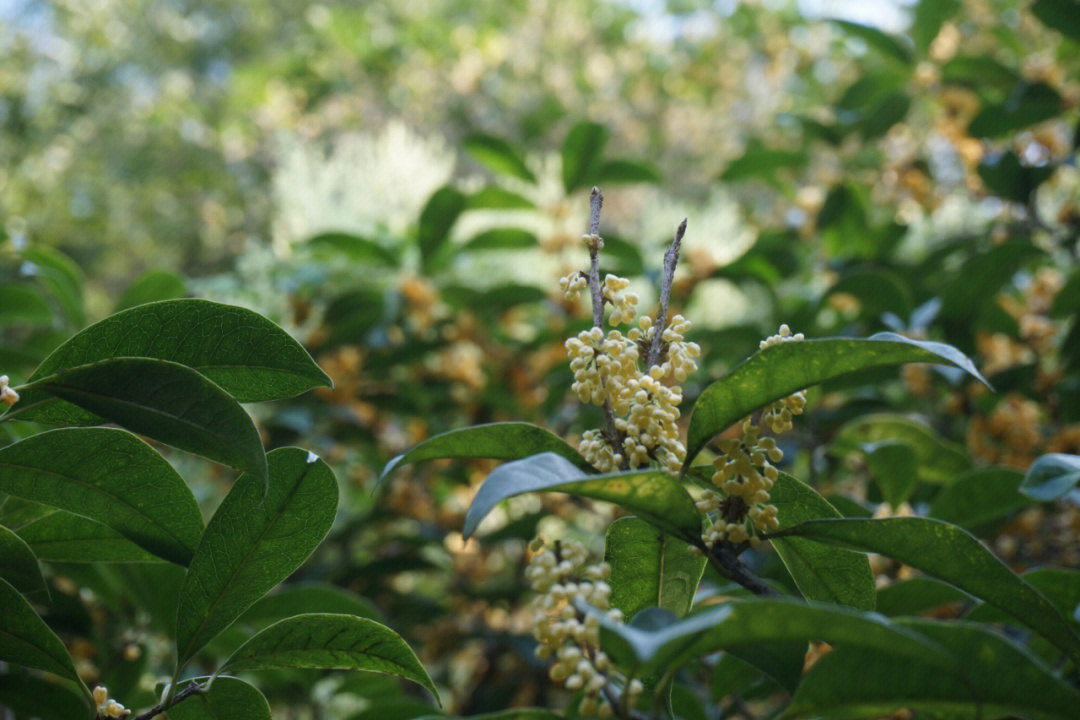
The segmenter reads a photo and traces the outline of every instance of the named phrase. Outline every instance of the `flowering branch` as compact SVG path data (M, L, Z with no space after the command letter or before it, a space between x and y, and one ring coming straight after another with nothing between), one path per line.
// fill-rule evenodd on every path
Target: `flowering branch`
M174 705L191 696L203 692L204 688L196 683L193 682L171 698L148 710L134 717L132 720L150 720Z
M673 279L681 248L681 243L687 227L687 221L685 218L676 229L674 239L665 254L663 264L663 274L654 333L647 357L646 367L651 367L657 365L660 358L663 341L662 339L667 322L667 316Z
M776 590L752 573L738 557L740 547L727 542L718 542L710 548L705 548L705 553L709 563L721 576L740 585L756 595L767 597L779 597L780 595Z

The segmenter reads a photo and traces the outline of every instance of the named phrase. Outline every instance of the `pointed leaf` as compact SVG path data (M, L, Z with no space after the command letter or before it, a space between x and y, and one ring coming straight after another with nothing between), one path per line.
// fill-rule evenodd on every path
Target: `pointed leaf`
M306 243L307 248L317 253L337 253L357 263L374 264L392 268L399 266L400 260L394 252L375 240L344 232L329 232L312 236Z
M149 563L162 562L161 558L150 553L112 528L80 516L62 511L56 511L21 528L17 533L40 560L50 562L84 563Z
M234 621L257 600L297 569L319 544L328 532L335 516L338 499L338 488L333 473L325 463L309 452L296 448L282 448L268 454L270 473L269 487L264 497L262 481L254 475L245 475L238 479L211 519L191 562L181 590L177 616L177 643L179 664L183 665L202 647Z
M531 183L535 183L536 179L525 163L523 158L511 144L502 139L488 134L474 134L464 140L464 150L478 163L497 173L506 174Z
M24 673L9 673L0 675L0 706L14 713L15 718L36 718L40 720L71 720L86 719L93 716L87 697L78 693L70 683L58 683L53 680Z
M850 519L809 521L776 533L804 537L886 555L956 587L999 608L1039 633L1075 661L1080 658L1080 639L1069 624L1045 597L1015 574L971 535L959 528L940 521L923 518L890 518L877 520Z
M961 527L979 536L980 531L1032 504L1032 500L1019 492L1023 476L1019 471L1001 467L986 467L969 471L941 490L930 505L929 516Z
M423 686L437 699L438 694L428 674L412 650L402 638L385 626L370 619L338 614L304 614L282 620L256 634L235 652L223 665L221 669L239 672L277 668L301 668L359 670L390 674L406 678Z
M877 28L844 20L834 19L831 22L841 28L850 35L857 38L876 50L886 57L894 59L906 65L911 63L914 58L912 49L906 41L888 34Z
M64 369L120 357L151 358L179 363L199 372L241 402L259 402L288 398L320 386L332 386L331 382L303 347L273 322L248 309L196 299L180 299L142 305L115 314L77 333L49 355L31 377L31 381L41 379ZM25 418L56 425L95 424L75 407L58 408L64 403L53 401L24 414ZM49 398L29 391L19 404L22 408Z
M268 702L259 690L246 682L233 677L219 676L214 679L209 690L192 695L169 708L167 715L170 720L271 720L271 714ZM206 678L200 678L195 680L178 683L177 692L184 690L193 681L205 682Z
M421 212L417 232L417 238L424 267L429 267L439 250L449 238L452 227L459 217L467 208L468 200L461 192L450 186L444 186L436 191L427 202Z
M48 303L38 290L29 284L18 284L5 281L0 287L0 325L48 325L54 322L54 314Z
M115 313L149 303L172 300L183 298L188 294L185 280L176 274L162 270L152 270L142 275L129 285L118 300L114 309Z
M502 500L528 492L561 492L616 504L651 524L684 540L695 541L700 535L700 515L692 499L679 481L665 472L658 470L645 470L597 475L583 475L582 471L567 459L552 452L545 453L504 464L489 475L481 486L466 515L463 533L465 537L471 536L483 518Z
M564 189L569 193L584 185L590 181L599 164L601 154L609 136L607 128L600 124L588 122L580 122L572 127L562 147L562 174Z
M976 625L907 619L896 621L897 626L915 631L944 648L960 661L964 672L962 676L947 673L917 657L901 657L854 647L838 647L817 662L797 690L782 718L834 718L848 720L885 717L901 707L935 716L996 718L1017 716L1034 720L1070 720L1080 705L1080 694L1028 653L1005 638Z
M170 464L147 444L125 430L105 428L49 430L0 449L0 491L88 518L108 526L122 537L160 558L184 565L188 563L203 531L203 521L197 502L184 481Z
M267 621L275 621L304 613L319 613L344 614L373 619L378 619L380 614L377 608L369 601L336 586L318 582L304 582L284 586L274 593L262 598L248 609L237 621L249 624L261 624Z
M919 482L938 484L951 484L958 475L970 468L971 462L964 447L943 438L931 427L925 423L902 415L886 413L872 413L847 423L837 434L829 448L830 453L840 457L853 452L870 453L881 443L899 443L911 448L916 457L916 472Z
M942 343L914 341L892 333L880 333L866 339L840 338L786 342L760 350L723 378L708 386L694 406L688 431L686 467L712 438L743 417L768 404L800 390L849 373L867 368L912 363L952 364L985 383L984 379L969 359L956 349Z
M264 478L266 474L266 460L259 435L251 419L240 405L219 387L192 369L176 363L144 358L119 358L66 369L36 381L30 387L76 405L100 418L157 441Z
M1049 502L1065 496L1080 484L1080 456L1061 454L1047 454L1036 459L1024 477L1020 490L1026 496L1040 502Z
M35 612L18 591L4 580L0 579L0 623L0 660L25 667L42 670L72 681L79 685L85 694L89 694L75 670L73 662L62 642Z
M26 542L9 529L0 527L0 577L24 594L47 598L49 593L37 558Z
M876 594L875 581L867 556L862 553L827 547L803 538L776 538L772 544L804 597L809 600L829 602L865 610L874 609ZM777 518L782 529L810 519L842 517L841 513L813 489L789 475L781 473L770 491L770 503L777 507Z
M645 608L657 607L667 610L678 617L686 615L691 608L706 562L701 554L692 554L688 544L637 518L625 517L617 520L608 527L605 543L605 560L610 566L611 605L631 617Z
M381 481L402 465L436 459L455 458L480 458L506 460L515 460L546 452L552 452L565 458L583 470L591 471L590 466L569 444L549 431L528 423L518 422L504 422L478 425L450 431L431 437L391 460L381 472Z

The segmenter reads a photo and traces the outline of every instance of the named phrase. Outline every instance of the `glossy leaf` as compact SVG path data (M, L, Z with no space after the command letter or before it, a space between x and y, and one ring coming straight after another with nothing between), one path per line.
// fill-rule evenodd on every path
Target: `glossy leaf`
M180 299L187 295L187 289L185 280L176 274L163 270L155 270L143 274L127 287L118 300L114 309L115 313L148 303Z
M611 605L630 617L647 607L660 607L679 617L686 615L691 608L706 562L704 555L692 553L688 544L637 518L625 517L617 520L608 527L605 542L605 560L610 566Z
M885 555L950 584L1001 609L1038 632L1072 659L1080 658L1080 638L1046 598L1016 575L971 535L959 528L937 520L922 518L890 518L877 520L848 519L811 521L783 530L778 534L795 535Z
M908 658L851 647L836 648L816 663L796 692L782 718L840 718L847 720L884 717L901 708L929 714L941 713L948 717L979 717L988 719L1017 716L1037 720L1067 720L1074 718L1080 703L1080 694L1036 659L1003 637L975 625L913 620L896 621L896 625L914 631L947 650L962 663L963 676L946 673L917 656Z
M23 527L17 533L41 561L80 563L145 563L162 562L161 558L152 554L130 540L113 528L86 518L62 511L56 511Z
M694 502L680 482L666 472L658 470L645 470L584 476L582 470L565 458L552 452L545 453L504 464L491 473L480 487L466 515L463 533L465 537L471 536L483 518L502 500L529 492L561 492L616 504L651 524L684 540L696 540L700 532L700 516Z
M162 360L139 358L119 358L61 370L34 382L31 388L74 404L98 417L165 444L265 478L266 461L260 437L251 419L240 405L219 387L187 366Z
M40 599L48 597L48 590L37 558L26 542L9 529L0 526L0 577L24 594L36 596Z
M170 464L148 445L124 430L105 428L48 430L0 450L0 490L13 496L70 512L106 525L124 538L158 557L183 565L188 563L203 531L203 521L197 502L184 481Z
M282 448L268 454L270 473L269 487L264 496L261 478L246 474L238 479L211 519L191 562L181 590L177 616L177 643L179 664L183 665L203 646L234 621L257 600L297 569L326 536L335 516L338 499L337 483L330 468L314 455L298 448Z
M344 614L374 619L378 619L380 614L378 610L372 603L341 588L321 582L305 582L285 585L275 592L262 598L250 607L237 621L249 624L259 624L305 613L319 613Z
M139 306L111 316L79 332L50 354L29 379L38 380L63 369L120 357L151 358L179 363L198 371L240 402L259 402L289 398L316 387L333 385L328 376L317 366L303 347L271 321L248 309L197 299L181 299ZM66 415L52 409L48 414L35 413L34 418L53 424L71 424ZM25 395L19 404L36 402L32 395Z
M233 677L220 676L213 679L209 690L191 695L169 708L167 715L170 720L271 720L271 714L268 702L258 689L244 681ZM187 687L192 681L178 683L177 693ZM206 678L195 679L203 685Z
M430 678L415 654L403 639L387 627L370 619L338 614L304 614L282 620L256 634L235 652L222 666L222 670L241 672L278 668L301 668L358 670L390 674L405 678L422 685L437 699L438 694Z
M772 544L804 597L809 600L829 602L865 610L874 609L876 587L869 561L865 554L841 549L823 547L818 543L801 538L777 538ZM840 518L842 514L813 489L787 474L780 474L770 491L770 503L776 506L780 529L790 527L806 520L825 518Z
M879 590L877 596L876 611L888 617L915 615L953 603L969 603L974 601L971 597L948 583L926 576L917 576L909 579L894 582Z
M491 135L481 134L474 134L465 139L463 148L475 161L494 172L511 176L527 182L533 183L537 180L516 149L505 140Z
M873 413L856 419L845 425L837 434L829 448L830 453L840 456L854 452L871 453L879 443L900 443L910 448L915 454L917 463L916 470L919 483L947 484L953 482L957 476L968 469L971 463L964 447L941 437L932 427L918 420L896 414L884 413Z
M1032 499L1041 502L1053 501L1065 496L1080 484L1080 456L1061 454L1048 454L1037 458L1028 470L1020 487L1020 492Z
M89 697L88 692L76 672L71 657L61 641L36 613L18 591L4 580L0 579L0 624L0 661L48 672L77 683Z
M566 442L548 430L524 422L503 422L478 425L450 431L431 437L391 460L381 472L383 480L402 465L446 458L482 458L504 460L515 460L546 452L554 453L570 461L583 470L592 470L587 462Z
M1008 468L990 467L970 471L939 492L930 505L929 516L961 527L976 534L990 524L1003 519L1032 504L1032 500L1019 492L1023 476L1020 472Z
M761 407L807 387L859 370L908 363L933 363L954 365L985 383L984 379L969 359L956 349L942 343L914 341L892 333L880 333L867 339L840 338L785 342L760 350L724 377L708 386L694 406L688 431L688 451L684 469L712 438L740 419Z

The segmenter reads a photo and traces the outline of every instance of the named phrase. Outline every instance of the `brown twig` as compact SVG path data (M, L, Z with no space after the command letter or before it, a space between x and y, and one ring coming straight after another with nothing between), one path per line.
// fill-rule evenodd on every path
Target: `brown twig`
M648 352L646 366L650 368L658 363L663 342L662 337L666 327L672 283L681 248L681 243L687 227L687 221L685 218L677 228L672 242L664 255L663 268L663 274L659 298L657 316L654 324L655 330L651 345Z
M132 720L150 720L161 713L185 699L193 695L201 693L204 688L193 681L193 682L170 699L163 702L147 711L133 717Z
M779 597L780 593L752 573L738 557L738 548L731 547L725 543L719 543L711 549L704 549L707 558L711 566L722 576L746 588L756 595L768 597Z

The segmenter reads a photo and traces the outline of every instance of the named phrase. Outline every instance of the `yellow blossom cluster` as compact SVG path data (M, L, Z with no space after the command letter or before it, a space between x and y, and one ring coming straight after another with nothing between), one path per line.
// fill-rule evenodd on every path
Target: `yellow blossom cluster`
M639 299L636 293L626 291L631 281L611 274L605 275L602 291L602 296L605 301L613 306L613 310L609 318L609 322L613 326L632 323L636 315L636 306Z
M19 394L14 389L9 386L9 379L7 375L0 375L0 401L8 406L14 405L20 398Z
M109 699L107 689L103 686L98 686L94 688L92 695L96 706L96 718L110 718L115 720L125 718L132 712L114 699Z
M586 289L588 285L588 280L586 276L578 270L560 279L560 286L564 293L565 300L573 301L578 299L582 291Z
M701 539L709 548L721 541L736 543L748 542L755 547L761 543L757 533L778 528L777 508L769 503L771 489L778 476L777 464L784 457L774 438L763 435L767 429L779 434L792 429L792 417L803 412L806 402L804 391L800 391L768 405L762 412L760 424L753 423L751 417L744 420L741 427L741 437L721 440L719 444L720 453L715 460L712 482L721 492L707 491L697 502L698 509L704 513L719 513L719 520L704 531ZM761 350L782 342L804 340L802 333L792 334L787 325L782 325L778 334L763 340L760 345Z
M610 659L599 648L599 617L594 614L585 614L580 607L583 602L605 612L609 619L620 623L624 617L619 610L609 608L610 587L606 581L610 574L610 567L605 562L587 566L588 553L582 544L571 541L560 541L552 548L545 548L542 540L538 539L530 546L534 553L525 571L525 576L531 587L538 594L534 602L533 634L539 643L536 655L542 659L555 658L549 673L550 677L572 691L582 691L585 695L578 709L582 716L612 717L613 709L606 691L612 685L608 674L611 669ZM630 707L643 690L641 681L633 680L625 686Z

